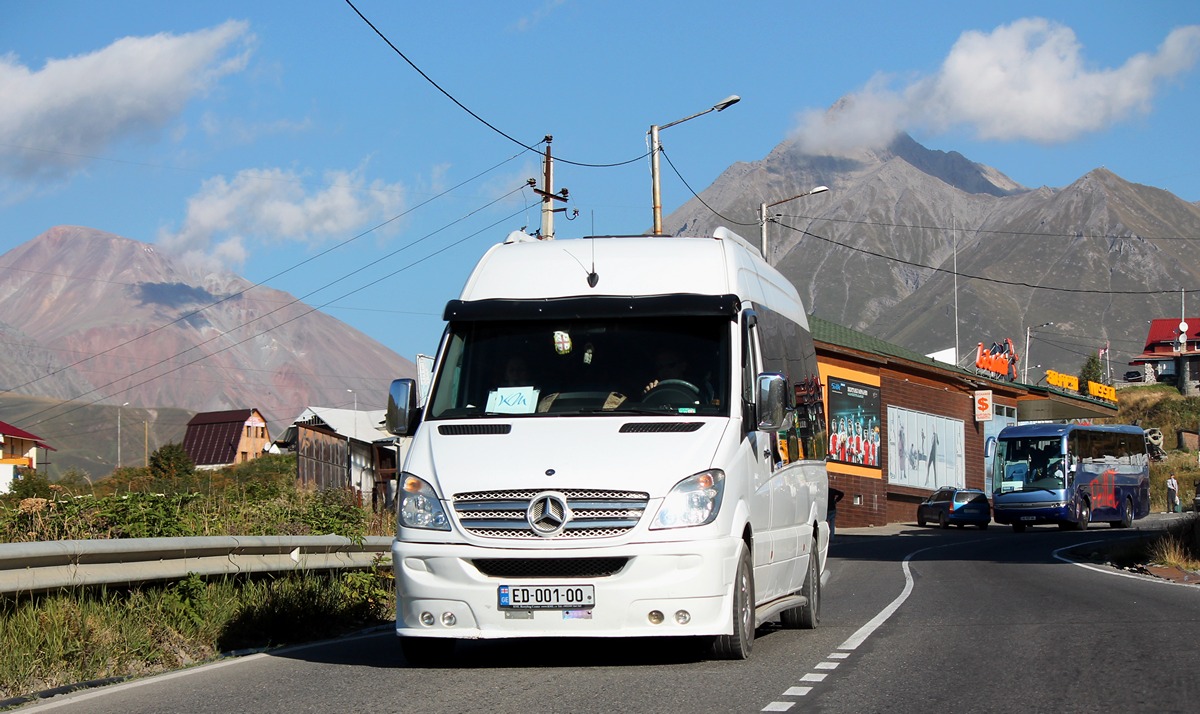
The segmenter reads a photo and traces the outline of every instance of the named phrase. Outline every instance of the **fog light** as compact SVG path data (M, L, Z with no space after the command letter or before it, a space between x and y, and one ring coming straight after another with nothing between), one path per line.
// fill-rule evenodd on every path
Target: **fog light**
M451 612L444 612L441 617L441 621L444 626L448 627L452 627L456 625L456 619L455 615Z
M690 621L690 613L685 610L680 610L675 613L675 620L677 624L684 625L688 624Z
M660 624L665 620L663 613L657 610L651 610L648 615L648 619L651 624L656 625Z
M435 618L433 614L427 611L425 611L420 614L420 622L427 627L435 624Z

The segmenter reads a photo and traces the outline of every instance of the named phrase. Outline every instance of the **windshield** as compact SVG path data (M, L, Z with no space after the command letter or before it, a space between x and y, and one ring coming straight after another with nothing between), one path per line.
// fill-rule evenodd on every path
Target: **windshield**
M998 484L997 492L1029 490L1058 490L1064 488L1066 471L1062 450L1062 438L1056 436L1032 438L1005 439L998 442L993 483Z
M500 415L507 417L577 414L627 413L729 415L729 398L731 321L725 317L694 317L594 318L566 320L457 322L450 325L443 357L430 402L429 419L438 419Z

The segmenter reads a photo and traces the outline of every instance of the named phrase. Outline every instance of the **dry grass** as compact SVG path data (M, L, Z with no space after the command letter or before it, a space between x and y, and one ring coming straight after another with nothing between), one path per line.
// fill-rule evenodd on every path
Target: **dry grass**
M1183 569L1200 571L1200 519L1194 516L1182 522L1171 526L1166 534L1149 544L1147 556L1150 562L1167 567L1178 567Z

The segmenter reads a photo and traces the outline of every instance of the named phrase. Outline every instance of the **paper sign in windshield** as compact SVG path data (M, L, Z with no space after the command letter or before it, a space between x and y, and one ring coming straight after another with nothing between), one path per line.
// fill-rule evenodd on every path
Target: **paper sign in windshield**
M490 413L519 414L534 413L538 402L538 390L532 387L500 387L489 393L486 409Z

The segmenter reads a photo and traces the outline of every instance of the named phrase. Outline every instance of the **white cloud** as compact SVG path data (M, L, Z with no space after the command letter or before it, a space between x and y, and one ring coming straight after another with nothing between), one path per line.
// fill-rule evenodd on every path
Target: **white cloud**
M566 0L545 0L542 5L537 8L529 15L518 19L513 25L511 29L516 32L523 33L532 30L538 25L555 10L560 6L564 4Z
M177 116L192 97L206 93L220 78L245 68L254 38L245 22L229 21L218 26L182 35L162 34L146 37L125 37L94 53L49 61L39 70L31 70L11 54L0 57L0 154L0 172L18 179L53 178L69 174L115 141L132 136L155 135Z
M877 76L862 90L851 95L828 112L802 112L796 134L803 149L811 153L842 153L854 148L883 146L898 133L917 128L940 134L963 127L982 140L1029 140L1047 144L1073 140L1087 133L1103 130L1138 113L1147 113L1161 83L1191 69L1200 57L1200 26L1180 27L1171 32L1155 53L1136 54L1116 69L1092 69L1084 59L1080 45L1072 29L1040 18L1026 18L986 33L971 31L960 36L936 75L916 79L898 88L889 87L887 77Z
M405 202L403 186L375 181L367 183L362 170L326 172L322 188L311 192L305 189L303 175L277 168L241 171L230 180L222 176L206 180L198 193L189 199L186 218L178 231L160 230L158 241L164 248L211 269L237 270L245 262L254 247L290 242L317 244L327 240L348 238L372 224L382 222L399 214Z

